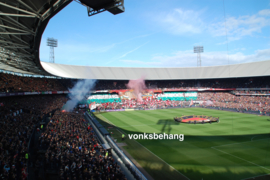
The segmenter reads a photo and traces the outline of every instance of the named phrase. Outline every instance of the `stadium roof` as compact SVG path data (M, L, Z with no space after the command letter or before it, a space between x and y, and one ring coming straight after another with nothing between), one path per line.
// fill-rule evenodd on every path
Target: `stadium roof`
M270 60L267 61L253 62L249 63L239 64L220 66L200 67L180 68L138 68L116 67L104 67L82 66L69 65L57 64L42 62L41 63L45 70L54 75L68 78L87 79L120 80L127 80L140 78L142 76L149 80L157 80L180 79L206 79L221 78L244 77L251 77L270 76Z
M95 79L123 79L121 80L135 79L143 75L148 79L195 79L218 78L238 77L261 76L270 76L270 61L256 62L244 64L210 67L176 68L135 68L113 67L101 67L75 66L40 62L39 53L39 48L42 35L50 19L62 9L69 4L73 0L0 0L0 69L25 74L40 75L51 76L51 75L69 78L75 78L82 79L86 78ZM114 14L120 13L124 11L123 4L118 4L119 8L108 4L111 0L82 0L80 1L89 3L88 12L88 16L93 15L101 12L107 10Z
M73 0L0 0L0 69L5 70L21 73L39 75L51 75L45 71L40 64L39 55L39 48L42 35L50 19Z
M0 0L0 69L8 71L12 71L18 73L37 75L51 75L42 68L39 57L39 48L42 35L50 19L73 0ZM88 13L89 16L94 15L107 10L113 14L116 14L124 12L124 7L123 0L80 0L82 4L87 7Z

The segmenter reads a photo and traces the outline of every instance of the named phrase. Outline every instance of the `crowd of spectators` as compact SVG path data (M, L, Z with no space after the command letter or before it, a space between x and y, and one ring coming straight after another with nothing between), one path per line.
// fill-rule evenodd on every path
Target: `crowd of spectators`
M260 90L258 91L232 91L233 94L238 95L265 95L270 94L270 91L269 90L265 91L267 90L262 91Z
M51 91L64 91L68 89L63 85L62 84L60 79L39 78L30 77L26 77L8 74L2 73L0 73L0 92L32 92Z
M196 100L180 101L167 100L165 101L158 99L152 98L147 98L140 101L135 100L137 99L123 100L120 102L112 102L102 103L97 105L97 110L104 110L127 109L158 109L163 108L174 107L191 106L196 104L198 105L212 107L228 108L235 109L243 111L243 110L248 111L255 111L265 113L270 113L270 96L237 96L231 93L227 92L199 92Z
M173 101L169 100L165 101L156 99L154 99L148 98L150 99L145 99L141 101L137 101L136 99L127 100L123 100L120 102L110 102L99 104L97 107L98 110L106 110L125 109L143 109L141 110L148 109L160 109L170 107L177 107L190 104L190 102L180 101Z
M27 179L28 143L35 126L45 115L56 109L48 124L40 134L39 143L39 148L46 149L45 158L45 169L59 169L61 179L68 179L72 180L83 179L126 179L110 153L103 149L97 140L92 128L85 120L82 113L62 112L60 110L68 99L62 95L41 95L37 96L0 97L0 175L2 179ZM147 98L142 101L131 100L123 100L120 102L103 103L97 106L99 110L118 109L152 109L172 107L190 106L200 102L200 105L212 107L236 109L240 111L257 111L263 114L270 113L270 97L256 94L269 94L269 91L233 91L232 93L226 92L199 92L196 100L192 101L174 101L168 100L164 101L153 98ZM269 87L270 77L261 77L257 78L245 78L217 80L182 80L160 81L146 81L147 88L151 89L170 88L174 89L207 88L260 88ZM38 78L17 76L9 74L0 73L0 92L59 91L63 91L73 87L77 80L65 79L56 79ZM126 89L127 81L115 81L104 80L96 82L95 90Z
M270 113L270 108L269 103L270 105L270 100L269 96L237 96L230 93L224 93L219 92L221 93L198 93L198 101L203 101L205 106L215 107L228 108L232 108L237 109L243 111L243 110L248 111L258 111L262 113Z
M270 88L270 77L255 77L253 78L233 78L227 79L189 80L146 80L145 82L147 89L182 89L205 88ZM32 77L26 77L14 75L10 74L0 73L0 92L25 92L34 91L38 92L45 91L63 91L71 89L79 80L75 79L55 79ZM95 86L93 90L108 90L123 89L127 89L128 80L98 80L95 82Z
M270 87L270 77L255 77L253 78L236 78L220 79L216 79L188 80L146 80L145 83L147 88L150 89L165 89L163 88L172 89L182 89L203 88L265 88ZM104 90L123 89L127 89L125 84L129 84L127 80L100 80L96 82L95 90Z
M47 150L45 154L45 169L57 169L60 173L60 179L68 179L72 180L87 179L117 179L121 180L126 179L121 170L120 167L113 158L110 151L106 151L99 143L91 126L84 118L82 112L77 113L73 112L62 112L58 109L54 114L47 126L45 130L40 136L39 143L40 148L46 148Z
M99 143L91 126L85 121L81 112L76 113L60 112L67 99L64 95L43 95L41 96L13 97L0 98L0 115L1 119L0 126L0 178L13 180L22 179L27 179L27 162L30 155L28 148L28 144L34 129L43 131L39 133L38 148L46 150L44 166L45 170L54 169L58 169L60 179L68 179L72 180L77 179L126 179L116 162L112 157L111 152L104 150ZM50 114L54 109L55 111L47 126L41 129L38 124L45 114ZM37 159L32 162L36 168L41 168L41 162ZM36 173L33 177L38 177Z
M66 99L64 96L38 96L18 97L0 98L0 119L1 117L0 126L0 177L3 179L17 180L18 179L27 179L27 161L29 156L28 147L29 138L30 138L36 124L40 121L44 114L48 113L54 109L62 106Z

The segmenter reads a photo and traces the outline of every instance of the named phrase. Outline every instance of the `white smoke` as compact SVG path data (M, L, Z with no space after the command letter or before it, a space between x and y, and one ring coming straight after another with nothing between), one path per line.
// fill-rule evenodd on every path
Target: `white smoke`
M94 87L96 80L89 79L85 79L85 80L78 81L72 89L69 89L70 93L70 98L64 106L64 108L66 111L70 111L74 109L74 108L80 101L84 99L86 94Z

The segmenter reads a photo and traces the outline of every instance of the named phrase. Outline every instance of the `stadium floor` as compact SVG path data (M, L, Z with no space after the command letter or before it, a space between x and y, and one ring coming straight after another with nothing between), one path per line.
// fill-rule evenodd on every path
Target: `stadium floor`
M112 135L118 142L124 142L128 145L122 147L155 179L198 179L211 180L218 179L231 180L246 179L270 173L270 122L269 117L247 114L199 108L181 108L177 109L171 109L140 111L130 111L114 112L95 114ZM192 124L178 123L174 122L173 117L184 115L203 115L219 117L220 123L204 124ZM140 134L142 133L155 133L178 134L184 134L184 141L166 139L166 140L129 139L128 134ZM121 141L121 133L127 134L125 140Z

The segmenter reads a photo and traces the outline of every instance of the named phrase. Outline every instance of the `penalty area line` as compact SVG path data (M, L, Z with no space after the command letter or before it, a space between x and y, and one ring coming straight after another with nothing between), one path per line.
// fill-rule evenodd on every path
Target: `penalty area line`
M241 144L248 143L256 141L266 140L266 139L270 139L270 138L264 138L264 139L260 139L252 141L251 139L251 141L247 141L238 143L224 144L225 145L214 146L210 148L212 148L224 146L237 144ZM253 138L256 137L255 135Z
M191 180L179 171L177 170L172 166L162 159L147 148L135 140L134 141L144 148L159 159L165 163L170 167L183 176L188 180ZM111 124L115 126L118 131L122 134L125 133L123 134L129 135L127 133L123 132L116 127L118 126L116 126L110 121L105 117L102 115L100 115L106 119L106 121L110 122Z
M135 140L134 141L140 145L152 154L165 163L170 167L183 176L187 179L190 180L189 178L176 169L161 158L155 154L147 148L140 143Z
M270 169L267 168L263 166L261 166L257 164L252 162L239 157L226 152L218 149L214 147L210 147L225 154L227 154L234 157L247 162L249 163L257 166L267 170L270 171Z
M251 139L252 142L254 138L262 135L255 135L257 136L253 136ZM270 139L268 138L263 138L266 139ZM259 140L260 140L260 139L259 138Z
M245 178L240 180L245 180L249 179L263 176L268 175L270 175L269 173L265 174L264 174L256 176Z

